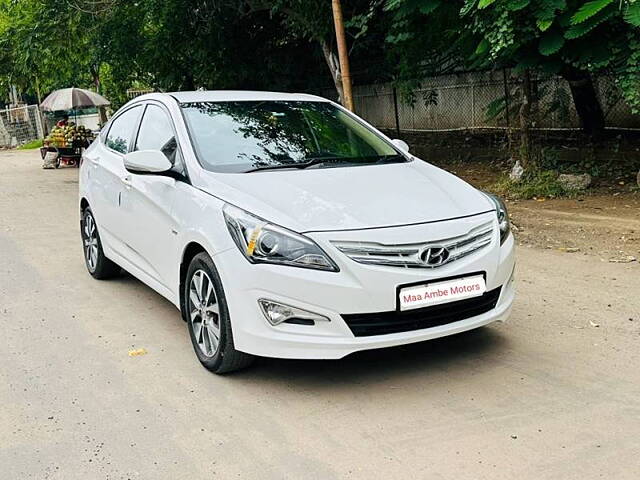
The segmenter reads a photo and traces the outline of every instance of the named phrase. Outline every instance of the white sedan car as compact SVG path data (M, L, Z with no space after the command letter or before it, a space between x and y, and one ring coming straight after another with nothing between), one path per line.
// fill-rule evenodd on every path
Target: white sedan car
M257 92L201 91L146 95L132 100L116 113L84 155L80 171L81 228L86 265L93 278L105 279L124 269L174 303L186 321L196 355L204 367L221 374L249 365L254 355L298 359L337 359L357 351L417 342L476 328L508 316L514 299L514 243L504 202L411 155L405 142L390 139L358 117L331 101L311 95Z

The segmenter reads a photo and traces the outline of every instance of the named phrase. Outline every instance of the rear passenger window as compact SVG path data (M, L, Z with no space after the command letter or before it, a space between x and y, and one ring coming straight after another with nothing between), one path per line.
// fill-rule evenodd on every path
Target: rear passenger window
M129 146L133 136L134 129L137 123L140 113L142 109L138 105L128 110L113 120L108 132L105 143L107 147L122 154L126 154L129 150Z

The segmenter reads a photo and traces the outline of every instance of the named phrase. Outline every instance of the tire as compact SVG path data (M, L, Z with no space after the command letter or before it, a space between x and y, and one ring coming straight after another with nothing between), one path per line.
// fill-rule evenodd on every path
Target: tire
M217 374L226 373L244 368L250 365L255 360L253 356L236 350L233 341L232 328L227 304L221 280L210 256L203 252L194 257L189 265L183 287L184 311L192 344L197 357L202 365L209 370Z
M111 278L119 274L121 270L119 266L107 258L104 254L96 222L90 207L86 207L82 212L81 217L81 233L85 263L88 271L94 278L101 280Z

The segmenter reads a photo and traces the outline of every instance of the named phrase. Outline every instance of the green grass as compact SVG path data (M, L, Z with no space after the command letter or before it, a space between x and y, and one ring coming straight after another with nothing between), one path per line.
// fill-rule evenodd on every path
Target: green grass
M27 150L39 148L43 146L43 141L42 139L38 139L26 143L18 147L18 150Z
M499 195L517 199L530 199L536 197L544 197L551 198L572 196L576 193L566 189L557 181L558 173L552 170L527 172L519 182L514 182L507 176L503 177L490 189Z

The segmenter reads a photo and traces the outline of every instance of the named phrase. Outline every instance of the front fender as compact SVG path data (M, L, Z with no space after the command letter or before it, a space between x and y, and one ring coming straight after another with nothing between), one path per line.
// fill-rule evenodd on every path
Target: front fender
M181 280L181 266L185 260L185 254L191 245L196 244L206 251L214 261L217 255L231 248L237 248L234 243L228 231L222 211L223 201L188 184L178 183L177 188L181 190L175 197L179 199L174 206L174 217L180 226L176 234L177 251L179 255L174 262L173 286L178 294Z

